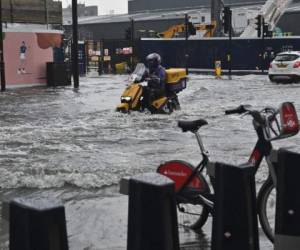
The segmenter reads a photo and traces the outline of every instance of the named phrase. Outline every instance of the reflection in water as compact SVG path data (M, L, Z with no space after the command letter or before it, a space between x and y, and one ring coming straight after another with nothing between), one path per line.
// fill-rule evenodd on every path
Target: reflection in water
M211 243L210 245L210 240L204 232L202 231L196 233L189 229L180 227L179 229L180 239L180 249L183 250L206 250L210 249Z

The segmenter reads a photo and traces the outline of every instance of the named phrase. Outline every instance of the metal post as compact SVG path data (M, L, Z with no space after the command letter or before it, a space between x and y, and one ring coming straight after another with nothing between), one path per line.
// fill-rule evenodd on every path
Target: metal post
M13 10L13 5L12 0L10 0L10 19L11 23L14 23Z
M3 40L2 20L2 0L0 0L0 63L1 71L0 69L1 77L1 91L5 91L6 87L5 74L5 68L4 57Z
M217 37L221 36L222 32L222 24L221 15L221 11L222 5L224 8L224 4L223 1L215 0L211 0L211 25L214 21L216 24L216 28L214 34Z
M104 41L102 38L100 46L101 54L101 74L104 74Z
M130 60L131 72L135 71L134 70L133 60L134 54L134 44L135 36L134 23L134 19L132 18L130 18L131 22L131 44L132 52Z
M188 29L188 14L185 14L185 62L186 74L188 74L188 57L189 59L188 50L188 38L189 34Z
M72 66L73 72L74 88L78 88L79 86L79 79L78 60L78 21L77 4L77 0L72 0L72 18L73 22L72 26L73 30L72 47Z
M263 16L262 19L262 41L261 56L261 70L263 74L264 70L264 45L265 47L264 42L265 33L264 35L264 29L265 21Z
M45 18L47 30L49 27L49 22L48 7L48 2L47 1L49 0L45 0Z
M229 13L229 42L228 59L228 73L230 81L232 79L231 75L232 65L232 11L230 8Z

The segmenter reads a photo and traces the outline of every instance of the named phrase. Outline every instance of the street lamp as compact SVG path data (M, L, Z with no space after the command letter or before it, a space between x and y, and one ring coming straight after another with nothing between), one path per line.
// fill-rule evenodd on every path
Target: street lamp
M74 88L78 88L79 86L79 79L78 60L78 21L77 4L77 0L72 0L72 21L73 19L72 27L73 31L72 46L72 66L73 72Z
M6 87L5 76L5 70L4 57L3 42L3 38L2 21L2 0L0 0L0 63L1 71L0 69L1 79L1 91L5 91Z

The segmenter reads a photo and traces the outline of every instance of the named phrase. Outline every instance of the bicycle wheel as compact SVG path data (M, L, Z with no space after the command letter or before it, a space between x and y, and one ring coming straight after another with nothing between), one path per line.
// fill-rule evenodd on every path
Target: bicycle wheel
M176 195L177 201L177 210L178 224L181 226L188 227L194 230L198 230L204 225L207 220L209 213L208 207L203 206L197 197L200 194L211 194L210 189L208 184L205 178L201 173L197 173L183 191ZM194 166L184 161L177 160L173 160L161 164L157 170L157 172L168 177L173 180L175 184L175 188L176 192L178 192L186 180L192 173L194 169Z
M276 199L276 190L271 179L272 178L268 178L264 184L263 182L263 184L259 191L257 201L258 209L258 213L261 226L264 232L268 239L272 242L274 242L275 226L275 221Z
M204 205L197 203L178 202L177 207L177 213L178 223L180 226L187 227L196 231L200 230L206 222L208 218L209 214L209 209ZM207 194L211 193L210 189L204 177L199 177L204 180L202 180L205 186L204 192Z

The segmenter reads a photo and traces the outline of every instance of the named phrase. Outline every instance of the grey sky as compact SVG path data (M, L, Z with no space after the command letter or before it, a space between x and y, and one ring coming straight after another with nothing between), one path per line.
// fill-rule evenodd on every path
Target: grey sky
M128 7L128 0L77 0L78 3L84 3L87 5L98 5L98 9L99 15L103 15L108 14L112 11L116 14L127 13ZM63 7L65 7L73 2L71 1L73 0L61 0Z

